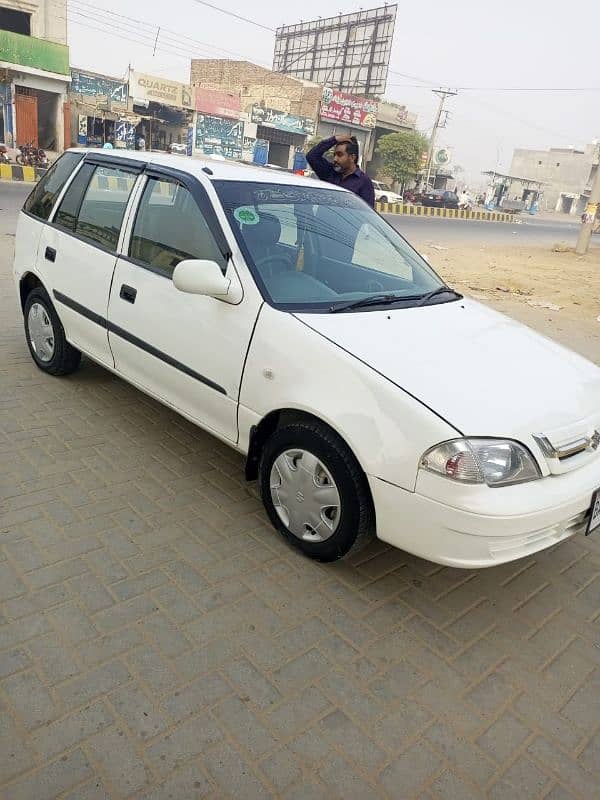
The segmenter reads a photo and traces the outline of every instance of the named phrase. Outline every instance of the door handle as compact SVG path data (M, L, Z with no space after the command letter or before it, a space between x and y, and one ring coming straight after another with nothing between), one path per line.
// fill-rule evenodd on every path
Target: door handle
M57 253L55 249L51 247L47 246L45 252L45 259L53 263L55 262Z
M120 298L130 303L135 303L137 293L136 289L130 286L123 284L120 290Z

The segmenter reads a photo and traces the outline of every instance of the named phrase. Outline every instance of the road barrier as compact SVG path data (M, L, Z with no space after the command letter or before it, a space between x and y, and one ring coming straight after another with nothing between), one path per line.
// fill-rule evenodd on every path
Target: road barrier
M35 183L44 175L47 170L29 166L24 166L13 164L0 164L0 180L4 180L29 183Z
M377 202L375 206L377 211L382 214L388 214L450 218L483 221L506 222L514 221L514 215L508 213L479 210L466 210L429 207L418 205L395 203L397 204Z

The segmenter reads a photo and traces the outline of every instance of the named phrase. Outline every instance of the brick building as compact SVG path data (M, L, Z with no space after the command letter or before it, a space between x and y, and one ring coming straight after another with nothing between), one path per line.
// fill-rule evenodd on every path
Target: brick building
M322 88L314 84L286 76L246 61L238 61L215 59L194 59L191 63L190 83L195 87L227 93L239 98L240 115L244 124L243 141L244 153L251 153L255 161L272 164L286 168L293 167L296 153L304 149L307 139L312 138L316 132ZM212 115L207 119L201 112L202 124L210 124L213 129L217 128L220 117Z

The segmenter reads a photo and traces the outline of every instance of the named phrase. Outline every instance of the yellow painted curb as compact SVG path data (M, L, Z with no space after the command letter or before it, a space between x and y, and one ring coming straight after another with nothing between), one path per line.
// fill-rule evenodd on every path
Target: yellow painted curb
M382 203L376 202L375 207L377 213L397 215L427 216L480 221L509 222L514 221L514 215L500 212L493 212L477 210L468 211L461 209L450 209L435 207L427 207L419 205Z

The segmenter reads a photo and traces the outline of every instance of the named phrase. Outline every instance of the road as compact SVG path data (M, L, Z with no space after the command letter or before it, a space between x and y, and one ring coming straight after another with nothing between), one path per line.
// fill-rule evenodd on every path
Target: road
M61 380L39 372L29 356L11 277L12 237L0 237L0 796L7 799L122 800L210 799L360 800L502 800L589 800L598 796L600 737L598 730L600 575L599 537L578 536L542 553L499 568L471 571L442 568L376 541L349 560L328 565L311 562L289 548L269 526L253 486L244 481L243 459L224 445L89 360L75 374ZM9 234L25 190L3 185L0 220Z
M576 221L547 221L525 216L520 223L496 223L426 217L419 217L387 215L386 219L409 240L419 245L429 243L451 244L462 241L471 243L504 244L514 243L521 245L551 244L558 241L563 241L574 246L576 242L579 226ZM10 233L14 228L19 208L31 189L31 185L0 181L0 233ZM600 246L600 242L594 238L594 246Z
M564 242L571 246L575 246L580 226L576 221L544 220L531 217L518 217L513 223L507 223L424 217L385 215L389 222L410 241L420 245L428 243L447 245L463 242L473 244L480 242L489 245L509 245L513 244L522 246L551 245L556 242ZM600 237L594 237L593 246L600 246Z

